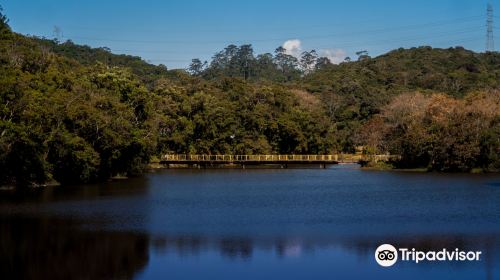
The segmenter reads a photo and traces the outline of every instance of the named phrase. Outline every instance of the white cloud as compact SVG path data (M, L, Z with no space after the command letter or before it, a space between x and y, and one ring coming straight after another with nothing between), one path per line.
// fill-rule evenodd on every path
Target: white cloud
M346 51L342 49L331 48L329 49L322 49L318 51L319 56L327 57L331 63L336 64L343 62L346 56ZM300 58L301 54L303 50L302 48L302 44L301 40L297 39L292 39L284 42L282 46L286 51L286 54L291 55L295 57Z
M284 42L282 47L286 50L286 54L294 56L298 58L302 52L301 41L297 39L291 39L293 40L288 40Z
M344 60L346 56L346 51L342 49L324 49L319 51L321 57L322 56L327 57L330 61L330 62L334 64L338 64Z

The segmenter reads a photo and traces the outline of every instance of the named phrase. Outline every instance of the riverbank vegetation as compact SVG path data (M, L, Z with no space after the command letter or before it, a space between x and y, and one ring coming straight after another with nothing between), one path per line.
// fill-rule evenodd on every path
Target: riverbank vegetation
M470 93L463 98L457 99L444 94L435 93L426 95L419 92L402 94L396 97L377 114L368 120L358 132L356 136L360 144L370 147L372 153L388 153L400 155L402 159L394 164L401 168L414 168L425 167L429 170L444 171L469 171L475 168L479 168L483 170L500 170L500 142L500 91L480 91Z
M280 47L273 53L255 55L251 45L229 46L214 55L212 61L206 63L196 58L187 70L168 70L165 66L148 64L138 57L112 54L107 48L91 48L73 43L21 35L11 31L6 17L1 15L0 23L0 184L29 185L54 180L63 183L91 182L119 175L131 175L141 173L153 157L166 153L233 154L325 154L337 152L353 152L356 145L364 145L366 153L393 153L402 155L399 167L421 167L442 171L468 171L474 168L495 171L500 169L500 134L499 99L500 53L476 53L462 48L436 49L425 47L396 50L375 58L362 51L357 59L347 59L337 66L312 51L304 52L300 58L289 55Z

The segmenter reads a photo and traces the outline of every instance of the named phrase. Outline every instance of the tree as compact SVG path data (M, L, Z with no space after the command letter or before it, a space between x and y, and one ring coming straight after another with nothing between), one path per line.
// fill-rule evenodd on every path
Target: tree
M207 63L205 60L205 62L201 62L201 60L197 58L193 59L188 69L188 71L194 76L200 76L203 72L206 67Z
M299 64L298 59L293 56L286 54L286 49L281 46L275 50L275 52L274 61L278 68L282 73L284 77L285 81L290 81L295 77L300 75L300 69L299 71L298 66Z
M57 181L64 184L68 183L91 182L98 179L99 172L100 156L89 143L82 138L66 131L62 132L58 132L48 148L54 152L49 153L48 161L52 163L52 174Z
M313 71L317 62L318 58L318 56L315 50L310 50L312 51L306 51L302 52L300 60L300 65L302 69L302 70L306 75Z
M240 68L239 71L240 72L242 77L246 80L250 78L254 71L253 69L254 67L254 62L255 58L254 58L252 45L248 44L247 45L243 45L238 48L235 58L236 62Z
M9 25L8 24L9 21L7 17L3 13L3 9L1 5L0 6L0 39L4 39L11 34L11 29Z
M261 79L268 79L274 81L279 80L280 78L281 73L278 69L273 59L273 55L269 53L264 53L266 54L259 54L256 58L255 64L256 64L255 68L256 74L255 72L256 77L260 78Z
M317 57L316 63L314 67L316 70L320 70L324 69L329 66L333 65L330 60L326 57L319 57L318 59Z
M457 99L441 94L435 94L428 96L418 93L409 93L398 96L384 108L383 113L367 122L358 133L358 143L370 147L379 152L388 152L402 156L397 163L400 167L424 167L430 170L447 171L469 171L474 168L483 168L487 170L498 170L498 153L492 151L498 151L498 134L495 141L491 137L491 131L498 131L497 119L500 111L500 96L498 92L494 91L470 96L467 100Z
M11 124L9 128L5 129L0 138L0 168L2 171L0 175L0 184L7 184L16 185L22 187L26 187L38 183L47 182L51 177L49 170L49 165L43 156L47 148L43 144L42 135L36 135L36 133L31 133L29 129L23 125ZM6 124L0 123L0 127Z
M500 53L477 53L460 48L438 49L427 47L395 50L373 59L331 65L327 58L317 58L314 70L301 77L301 70L310 67L309 51L301 63L280 46L273 55L268 53L255 56L251 45L229 46L216 54L208 67L198 59L193 60L191 74L201 76L195 78L184 70L169 70L163 66L150 65L138 57L112 54L108 49L76 45L70 41L59 43L46 39L25 36L11 32L3 15L0 24L9 35L0 37L0 184L32 185L45 183L53 179L63 183L77 183L101 180L117 175L133 175L143 171L151 158L167 153L242 153L247 154L352 152L355 143L373 147L370 152L387 152L401 156L400 167L421 167L442 171L467 171L476 168L495 171L500 169L499 148L500 100L498 72Z
M240 77L244 79L249 79L255 72L255 59L252 46L248 44L239 46L233 45L227 46L224 50L219 52L214 55L210 64L204 76L212 78L217 78L222 76L233 77Z
M368 51L364 50L360 51L357 51L356 54L358 57L358 61L362 61L370 58L369 54L368 56Z
M2 6L0 4L0 28L9 28L10 31L10 27L8 25L8 18L3 14L3 10L4 11Z
M483 131L481 135L481 141L480 145L481 151L481 156L478 161L485 170L496 172L500 172L500 138L497 136L500 135L500 116L495 116L490 124L489 128Z

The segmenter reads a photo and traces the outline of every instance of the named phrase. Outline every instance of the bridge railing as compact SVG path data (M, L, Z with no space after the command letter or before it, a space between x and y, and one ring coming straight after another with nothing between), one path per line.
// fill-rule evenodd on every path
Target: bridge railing
M259 161L263 162L268 161L337 161L340 157L337 155L219 155L177 154L167 154L162 157L162 160L167 161L226 161Z
M398 159L400 156L392 155L374 155L352 154L313 155L216 155L194 154L167 154L162 157L162 161L173 161L180 162L184 161L217 162L217 161L224 162L234 162L255 161L259 162L294 161L327 161L350 162L357 162L362 160L373 161L378 161Z

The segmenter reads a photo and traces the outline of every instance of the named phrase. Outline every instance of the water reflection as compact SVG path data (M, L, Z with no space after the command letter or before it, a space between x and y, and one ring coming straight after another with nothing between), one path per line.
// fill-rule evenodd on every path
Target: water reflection
M387 237L382 238L375 236L336 238L326 240L291 238L254 239L246 237L206 237L184 236L173 237L165 236L153 238L152 247L157 253L163 254L169 251L183 256L190 255L196 255L209 250L218 251L220 255L234 259L251 259L254 250L273 251L279 257L299 257L305 252L310 253L317 249L332 247L340 247L351 251L361 256L368 254L372 255L376 247L384 242L403 248L416 248L423 251L439 250L443 249L452 250L456 248L467 250L483 250L486 258L498 257L500 249L500 240L498 235L490 235L450 236L431 236Z
M500 180L498 176L455 175L363 172L354 168L328 170L171 170L125 181L96 185L31 190L27 193L9 193L0 195L0 270L2 279L64 279L68 278L91 279L156 279L160 278L185 279L213 278L218 279L353 279L353 271L357 278L404 279L493 279L500 276L500 189L496 187ZM482 250L481 262L413 263L398 263L392 269L382 269L374 262L374 248L383 243L422 250L460 249L467 250Z
M438 279L454 272L461 275L453 279L495 279L499 272L496 266L499 260L500 241L497 235L452 236L412 236L404 238L394 236L384 238L373 236L339 238L323 240L279 237L268 239L237 237L225 237L217 238L188 236L172 237L157 237L153 243L153 251L157 258L163 259L165 268L162 273L170 272L174 267L168 266L172 259L199 260L207 256L212 259L215 252L223 259L227 259L231 262L220 271L221 275L232 272L231 263L245 262L257 269L261 269L254 263L260 263L254 259L267 259L276 268L281 276L275 278L295 279L293 270L299 268L306 271L313 270L313 266L327 268L321 273L310 271L313 276L328 279L333 275L345 273L351 279L365 279L378 274L370 275L370 269L375 273L380 273L373 258L373 254L377 246L384 242L389 242L400 248L414 248L425 251L432 250L438 251L444 248L452 251L456 249L482 251L481 262L450 262L438 263L422 262L418 265L414 263L406 263L396 267L391 271L396 273L388 276L384 279L421 279L425 272L434 272L432 279ZM195 279L197 273L202 272L195 266L191 266L192 277L186 279ZM331 266L338 262L347 262L346 268ZM286 264L291 259L296 259L297 263L292 261L293 267ZM307 263L309 259L314 259L314 266ZM359 268L358 272L351 271L353 266ZM253 276L254 271L250 269L246 272ZM219 277L227 280L232 277ZM189 270L181 273L189 274Z
M192 236L188 235L176 236L158 236L139 233L118 231L90 230L81 227L76 220L19 218L13 219L3 217L0 221L0 269L3 279L67 279L69 275L73 278L84 279L132 279L146 269L152 253L154 258L161 258L168 255L183 259L197 259L201 256L216 253L222 258L238 262L251 262L263 255L273 256L276 260L283 259L303 259L313 256L318 252L342 252L332 258L316 258L316 262L326 266L347 254L357 255L359 259L373 263L373 251L382 242L389 242L397 247L416 248L420 250L438 250L445 248L452 250L456 248L467 250L483 250L482 259L477 269L484 271L485 279L493 279L495 264L499 261L500 240L497 234L486 235L410 236L404 238L396 236L351 236L322 239L302 237L242 237ZM478 264L463 262L451 262L440 265L450 267L477 266ZM169 273L173 268L164 263L165 269L164 273ZM430 263L421 263L418 268L424 267ZM230 264L223 269L231 270ZM196 267L192 267L192 272L196 271ZM364 263L357 260L358 265Z
M125 180L120 180L96 184L78 185L59 187L34 188L28 189L23 188L15 190L0 191L0 207L5 207L10 204L14 204L34 202L41 203L49 203L61 201L81 200L91 200L108 197L116 198L120 197L144 195L148 192L148 176L136 177Z
M131 278L148 263L149 255L149 237L141 234L118 232L92 232L77 229L75 222L66 220L48 219L18 218L12 219L3 217L0 221L0 270L2 274L2 279L100 279Z

